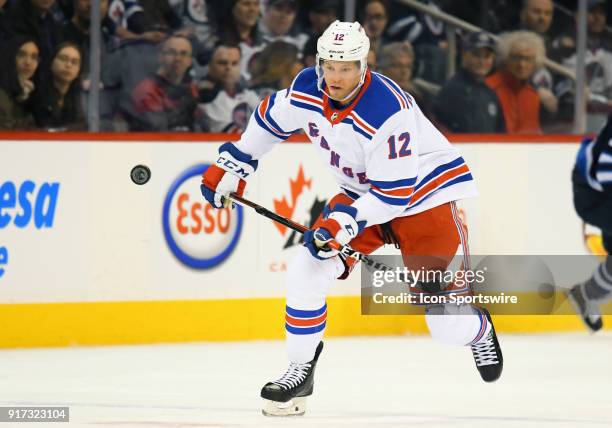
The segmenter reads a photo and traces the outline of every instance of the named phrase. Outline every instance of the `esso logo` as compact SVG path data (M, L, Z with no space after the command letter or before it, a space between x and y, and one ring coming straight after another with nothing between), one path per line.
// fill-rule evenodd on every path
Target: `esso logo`
M223 262L232 252L236 246L242 229L243 213L242 207L218 209L213 208L203 197L200 190L201 177L209 164L200 164L190 168L180 175L172 185L164 201L162 222L166 241L173 254L183 263L190 267L198 269L206 269L211 268Z

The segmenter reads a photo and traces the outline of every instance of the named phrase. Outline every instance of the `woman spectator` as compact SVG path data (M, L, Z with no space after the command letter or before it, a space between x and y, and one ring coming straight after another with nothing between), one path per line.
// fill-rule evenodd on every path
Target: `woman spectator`
M49 67L44 72L43 79L35 97L34 112L34 118L38 127L53 130L67 130L81 129L85 127L81 108L80 85L80 74L82 62L82 57L77 45L71 42L64 42L59 44L54 53Z
M261 10L259 0L233 0L229 2L225 15L221 18L220 35L221 41L225 44L239 44L241 52L241 60L240 67L241 75L246 81L250 80L250 74L248 69L250 61L253 55L262 50L265 46L265 41L262 34L258 29L258 22Z
M251 82L251 89L255 90L258 95L261 99L279 90L289 87L294 79L303 67L298 58L299 53L296 45L281 41L275 41L270 44L260 53L255 58L251 72L253 76Z
M40 49L32 37L24 36L16 36L8 42L6 49L6 57L10 59L7 64L0 69L0 129L26 129L35 127L31 110L32 94L35 88L35 76L38 69Z
M377 54L381 47L387 43L387 40L384 35L388 22L388 14L389 6L387 0L366 0L363 8L362 17L363 26L370 40L371 49L373 49Z
M283 41L295 45L301 53L308 38L308 35L299 31L294 24L297 15L298 3L294 0L266 0L264 3L265 6L263 15L259 22L258 28L267 44L276 41Z
M487 84L497 94L502 109L506 127L507 133L541 133L540 118L541 101L537 91L529 82L536 69L542 65L545 57L544 41L536 34L528 31L515 31L508 33L502 34L497 44L497 59L500 70L485 79Z

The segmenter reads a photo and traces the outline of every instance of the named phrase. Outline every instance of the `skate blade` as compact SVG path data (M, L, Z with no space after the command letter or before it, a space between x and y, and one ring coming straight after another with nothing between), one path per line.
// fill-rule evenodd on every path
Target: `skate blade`
M264 406L261 413L265 416L303 416L306 410L306 397L296 397L286 402L279 402L268 400L264 400Z

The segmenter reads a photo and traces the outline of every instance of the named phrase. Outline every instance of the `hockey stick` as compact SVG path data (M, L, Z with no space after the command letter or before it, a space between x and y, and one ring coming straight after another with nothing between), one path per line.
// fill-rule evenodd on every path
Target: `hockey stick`
M264 207L246 199L234 193L230 193L230 198L234 201L239 203L242 205L252 208L259 214L285 226L299 233L303 234L309 229L305 226L295 222L285 217L279 215L269 210ZM347 245L342 245L333 240L327 243L326 245L344 255L361 261L369 269L388 271L394 270L395 269L375 260L353 249Z

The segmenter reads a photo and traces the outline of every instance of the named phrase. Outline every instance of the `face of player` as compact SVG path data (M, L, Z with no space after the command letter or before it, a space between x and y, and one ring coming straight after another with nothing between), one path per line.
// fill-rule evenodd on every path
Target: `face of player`
M553 4L551 0L530 0L526 6L521 10L521 18L527 28L540 34L546 33L549 29L551 25L553 16Z
M507 62L507 71L519 81L528 81L535 69L536 53L534 48L527 46L515 45L511 50Z
M480 80L484 79L490 72L493 66L495 55L491 49L484 47L473 50L463 51L462 58L462 64L465 69Z
M192 64L192 47L188 40L181 37L172 37L165 42L159 57L160 66L165 77L172 81L177 82L183 79L184 75Z
M63 83L70 84L77 78L81 67L81 56L79 51L75 48L71 46L67 46L59 50L53 60L51 68L54 79Z
M337 61L325 60L322 67L323 71L323 75L327 88L327 90L333 99L338 100L342 100L352 92L359 83L361 75L359 64L355 61ZM346 103L350 102L350 99L343 102Z
M383 74L395 81L402 89L407 90L409 89L413 70L413 58L408 55L400 54L394 57L388 69L382 70Z
M606 24L606 12L603 6L599 5L590 10L587 15L587 27L589 31L593 34L600 34L604 32Z
M26 42L19 49L16 56L16 70L19 77L25 80L30 80L34 74L39 64L39 50L35 43L31 42Z
M209 77L213 80L224 85L233 85L237 83L240 77L240 52L238 48L219 47L215 52L209 64Z
M382 3L377 1L367 4L365 9L364 24L364 28L369 38L377 38L381 36L387 24L388 20L386 11Z
M287 34L294 22L296 15L296 11L290 3L282 2L266 10L265 19L264 17L266 25L273 34L279 36Z
M260 4L259 0L238 0L233 9L233 15L235 20L237 24L250 28L255 26L260 13Z

